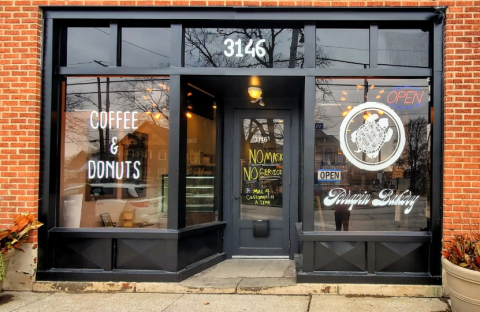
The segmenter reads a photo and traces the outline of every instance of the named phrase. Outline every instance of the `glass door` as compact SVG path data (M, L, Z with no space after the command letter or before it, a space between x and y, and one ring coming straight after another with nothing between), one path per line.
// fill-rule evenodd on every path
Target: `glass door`
M234 120L233 181L234 196L232 200L234 235L234 255L263 256L288 256L289 248L289 203L290 155L289 151L290 139L290 112L285 110L242 110L234 111Z

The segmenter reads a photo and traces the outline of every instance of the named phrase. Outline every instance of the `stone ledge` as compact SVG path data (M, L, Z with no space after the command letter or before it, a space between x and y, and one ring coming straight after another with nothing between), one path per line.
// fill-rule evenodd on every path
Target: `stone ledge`
M210 279L206 281L202 281L175 283L139 283L105 282L33 282L33 292L55 292L78 293L109 293L113 292L124 293L160 293L183 294L249 294L272 295L332 295L386 297L411 297L434 298L442 297L442 286L420 285L352 284L299 284L273 279L263 279L234 278L230 279Z

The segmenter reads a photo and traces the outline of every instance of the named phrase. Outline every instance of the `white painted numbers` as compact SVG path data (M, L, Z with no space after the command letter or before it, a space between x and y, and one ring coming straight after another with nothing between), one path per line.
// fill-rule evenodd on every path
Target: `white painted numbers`
M261 46L267 41L264 39L262 39L257 42L253 48L255 42L251 38L243 50L242 43L242 39L235 40L229 38L224 41L224 45L226 45L226 50L224 50L225 56L230 57L234 56L239 58L250 55L253 57L262 57L266 55L266 50Z

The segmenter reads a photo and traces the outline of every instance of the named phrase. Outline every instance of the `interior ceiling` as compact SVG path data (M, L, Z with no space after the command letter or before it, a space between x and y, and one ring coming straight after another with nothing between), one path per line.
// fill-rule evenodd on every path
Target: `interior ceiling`
M217 98L241 98L248 97L248 87L253 86L259 86L262 90L262 96L264 99L273 98L299 98L303 96L304 87L304 77L274 77L270 76L264 77L257 77L258 84L253 84L251 77L247 76L188 76L184 78L186 83L189 83L199 88L212 94Z

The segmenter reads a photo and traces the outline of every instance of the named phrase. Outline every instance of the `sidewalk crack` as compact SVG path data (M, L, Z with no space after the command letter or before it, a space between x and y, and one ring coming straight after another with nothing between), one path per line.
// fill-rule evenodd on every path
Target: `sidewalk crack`
M235 287L235 294L239 293L238 292L238 288L239 284L243 281L244 277L243 279L242 277Z
M24 304L24 305L14 309L9 312L13 312L25 307L34 303L36 303L42 301L51 296L56 293L54 292L52 293L51 293L43 298L36 300L32 301L32 302Z
M161 311L162 312L164 312L165 311L177 301L185 295L186 294L181 294L181 296L177 298L173 301L171 301L173 302L166 307L166 308Z

